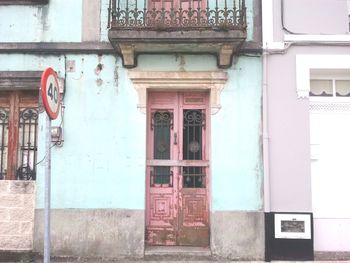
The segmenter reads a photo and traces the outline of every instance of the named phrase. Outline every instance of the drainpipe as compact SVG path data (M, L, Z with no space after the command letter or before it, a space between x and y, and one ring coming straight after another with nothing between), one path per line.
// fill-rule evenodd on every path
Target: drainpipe
M269 214L270 210L270 182L269 147L268 118L268 82L267 84L268 76L268 68L267 70L268 62L268 43L273 42L273 0L265 0L262 6L262 30L263 46L262 67L263 65L262 74L262 108L263 140L263 162L264 184L264 212Z
M263 124L263 160L264 182L264 212L266 213L270 212L270 182L269 147L269 143L268 120L268 84L267 82L268 78L267 76L268 72L267 68L268 64L267 60L268 56L268 52L264 49L262 58L263 70L262 83L263 87L262 94L262 102L263 112L262 116Z

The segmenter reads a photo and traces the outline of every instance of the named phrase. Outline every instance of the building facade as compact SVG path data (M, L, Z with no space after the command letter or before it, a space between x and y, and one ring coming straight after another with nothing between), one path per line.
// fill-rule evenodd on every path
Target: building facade
M349 182L348 174L349 170L346 159L349 153L348 125L349 119L349 92L350 88L349 75L349 1L320 1L272 0L263 2L263 43L265 51L264 58L263 88L264 100L264 162L266 229L267 237L266 250L268 259L313 259L311 258L336 259L349 258L349 241L350 221L348 205L349 193L346 188Z
M192 1L182 2L83 0L72 1L64 0L0 1L0 88L1 146L0 215L0 250L43 253L44 225L45 154L46 115L41 106L39 94L41 72L50 66L58 73L62 102L60 116L53 121L51 159L51 255L56 256L119 258L143 258L150 249L160 246L203 247L215 257L233 259L263 259L265 250L264 229L261 119L262 99L261 17L260 2L256 0L236 1Z

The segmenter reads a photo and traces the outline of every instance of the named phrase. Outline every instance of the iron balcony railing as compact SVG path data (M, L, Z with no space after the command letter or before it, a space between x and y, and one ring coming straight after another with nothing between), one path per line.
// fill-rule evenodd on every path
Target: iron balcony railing
M110 0L108 11L108 26L110 29L123 30L144 30L167 31L202 30L228 31L229 30L240 30L244 31L246 28L246 13L245 0L161 0Z

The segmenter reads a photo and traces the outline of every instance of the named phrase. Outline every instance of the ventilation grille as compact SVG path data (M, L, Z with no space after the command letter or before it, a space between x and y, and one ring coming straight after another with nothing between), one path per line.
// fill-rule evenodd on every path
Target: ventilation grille
M343 103L335 102L310 102L310 111L329 112L337 112L350 113L350 102L345 102L347 103L341 102Z

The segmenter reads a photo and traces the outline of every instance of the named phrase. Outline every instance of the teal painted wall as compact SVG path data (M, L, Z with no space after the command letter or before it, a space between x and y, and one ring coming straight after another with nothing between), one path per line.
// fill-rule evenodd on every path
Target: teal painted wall
M55 148L52 162L54 166L52 178L53 191L52 206L58 208L121 208L139 209L144 207L145 165L145 118L136 108L137 101L136 92L132 87L127 77L126 72L121 66L120 61L116 62L116 58L112 56L101 57L95 56L70 56L69 60L76 60L76 73L67 73L65 105L66 107L64 120L65 138L64 146L60 148ZM98 63L103 64L103 69L99 75L95 71ZM43 197L39 195L37 207L43 206ZM43 180L39 180L39 187L43 187Z
M212 203L213 210L258 210L262 209L263 202L262 187L262 177L263 171L261 159L262 153L260 144L261 132L261 74L262 72L261 59L252 57L240 57L234 67L228 70L229 78L228 82L221 94L221 109L216 115L212 115Z
M40 56L17 54L0 54L0 61L7 61L0 64L0 70L42 70L49 66L54 67L60 77L65 79L66 92L64 102L66 106L64 118L65 141L63 147L52 147L52 208L118 208L141 209L145 208L145 190L146 116L137 110L137 94L128 77L128 71L122 67L120 58L111 55L105 56L90 55ZM247 57L241 56L231 68L227 70L229 77L221 96L222 108L216 115L212 115L211 174L212 178L211 191L211 210L258 210L262 208L261 186L262 180L260 137L261 111L261 62L259 57ZM82 0L50 0L49 5L37 6L0 6L0 42L80 42L82 27ZM217 70L216 57L211 55L139 55L137 70L196 71ZM43 208L44 162L38 164L37 193L37 208ZM107 16L108 0L101 0L101 41L107 41ZM38 161L44 157L45 128L45 114L40 114L40 120ZM253 39L253 0L246 0L248 29L248 41ZM65 64L67 60L75 60L76 66L75 72L65 72ZM95 72L98 63L104 64L101 72ZM52 124L59 125L61 117Z
M48 5L28 6L0 6L0 30L1 34L0 38L0 42L58 42L62 41L75 42L81 41L82 15L82 0L50 0Z
M249 57L242 56L237 59L237 63L227 70L228 74L228 81L221 95L221 110L215 115L211 116L212 133L211 138L211 154L212 210L239 210L246 211L262 209L263 202L262 183L262 169L260 140L261 136L261 85L262 67L260 57ZM177 70L196 71L217 70L215 56L175 55L144 55L139 57L139 65L138 69L143 71L154 70L179 71Z
M127 70L122 67L120 59L113 56L82 55L52 56L12 55L0 55L0 61L7 61L0 65L0 70L42 70L50 65L57 70L60 77L66 76L65 108L64 121L65 141L63 147L52 147L52 208L115 208L144 209L145 203L146 115L137 110L137 94L128 77ZM211 137L211 194L212 210L258 210L262 208L262 177L260 140L261 110L261 59L257 57L246 57L242 56L237 59L236 64L227 70L229 77L221 96L221 110L215 115L211 115L212 132ZM135 70L167 70L171 71L186 70L216 70L216 57L208 55L199 56L183 55L141 55L139 59L139 66ZM43 208L44 180L44 161L38 165L37 188L37 208ZM44 157L45 128L45 114L40 114L38 161ZM76 64L75 72L65 72L65 60L74 60ZM102 72L97 72L96 68L100 62L103 66ZM61 122L60 118L52 123L56 126Z
M77 42L81 41L82 21L82 0L50 0L48 5L28 6L0 6L0 42ZM107 25L109 0L101 0L101 16L100 35L101 41L108 41L107 31ZM247 12L247 40L253 40L253 0L246 0Z

